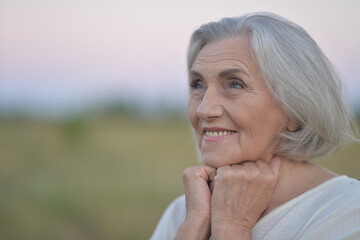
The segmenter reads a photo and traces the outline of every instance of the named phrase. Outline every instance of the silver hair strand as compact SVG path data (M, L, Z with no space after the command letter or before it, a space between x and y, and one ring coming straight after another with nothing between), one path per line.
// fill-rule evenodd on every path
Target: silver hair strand
M224 18L217 22L212 22L202 25L193 33L188 50L187 66L190 70L198 54L205 45L211 42L224 40L240 36L248 37L252 53L277 104L287 115L290 120L298 123L298 128L295 132L287 131L282 132L282 140L275 153L290 159L299 161L309 160L329 154L336 148L352 141L358 141L355 122L344 100L342 93L342 85L339 77L333 66L315 42L303 28L290 21L272 13L260 12L232 18Z

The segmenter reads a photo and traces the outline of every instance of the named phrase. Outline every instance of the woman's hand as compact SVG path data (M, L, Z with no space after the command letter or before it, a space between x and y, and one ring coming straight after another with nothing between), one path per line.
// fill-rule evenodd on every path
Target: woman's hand
M251 230L262 214L267 207L276 185L277 181L280 164L280 157L276 157L271 160L269 164L264 161L260 160L253 162L245 162L238 165L225 166L218 168L214 180L214 188L212 193L211 206L211 231L212 239L251 239Z
M186 219L180 227L176 239L208 239L210 235L210 225L211 213L210 209L211 205L211 192L209 186L210 179L214 178L216 171L217 170L213 168L208 166L194 166L186 169L183 174L183 180L185 189L186 205L187 214L186 215Z

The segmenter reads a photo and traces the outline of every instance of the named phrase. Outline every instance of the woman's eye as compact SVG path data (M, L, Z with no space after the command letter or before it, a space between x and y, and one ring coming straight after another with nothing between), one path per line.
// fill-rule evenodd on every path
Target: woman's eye
M230 88L234 88L239 89L245 88L244 82L243 84L241 81L237 80L233 80L229 82L228 85Z
M192 89L202 89L204 88L201 83L201 80L193 80L193 82L192 80L190 84L189 84Z

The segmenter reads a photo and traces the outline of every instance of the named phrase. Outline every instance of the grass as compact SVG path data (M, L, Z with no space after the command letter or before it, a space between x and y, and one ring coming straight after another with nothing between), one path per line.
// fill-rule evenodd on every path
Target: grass
M181 178L183 170L188 166L197 164L190 130L186 120L176 119L150 121L115 115L114 116L72 120L61 122L46 122L26 120L0 120L0 239L30 239L149 239L166 206L176 197L184 193ZM353 145L328 157L315 161L337 172L360 179L359 146Z

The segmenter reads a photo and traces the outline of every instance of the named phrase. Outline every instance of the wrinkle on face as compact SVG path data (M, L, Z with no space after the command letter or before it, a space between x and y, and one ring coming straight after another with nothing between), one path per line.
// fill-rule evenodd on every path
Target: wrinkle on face
M189 118L192 125L197 134L199 147L202 152L204 162L210 166L216 166L239 163L243 161L262 160L269 161L273 155L274 151L280 140L279 133L286 129L288 118L275 102L271 93L256 62L251 54L247 38L243 36L236 38L207 44L199 53L191 69L192 72L201 75L201 81L207 84L204 90L204 98L209 97L216 102L211 102L213 108L222 108L223 114L207 119L203 119L198 115L197 111L201 104L206 104L201 97L191 95L188 107ZM238 130L237 138L229 139L223 143L215 144L205 142L203 138L202 127L212 125L225 128L234 129ZM245 89L231 89L231 94L227 93L228 89L224 89L223 82L232 77L240 78L246 85ZM220 73L237 68L243 70L227 75L219 76Z

